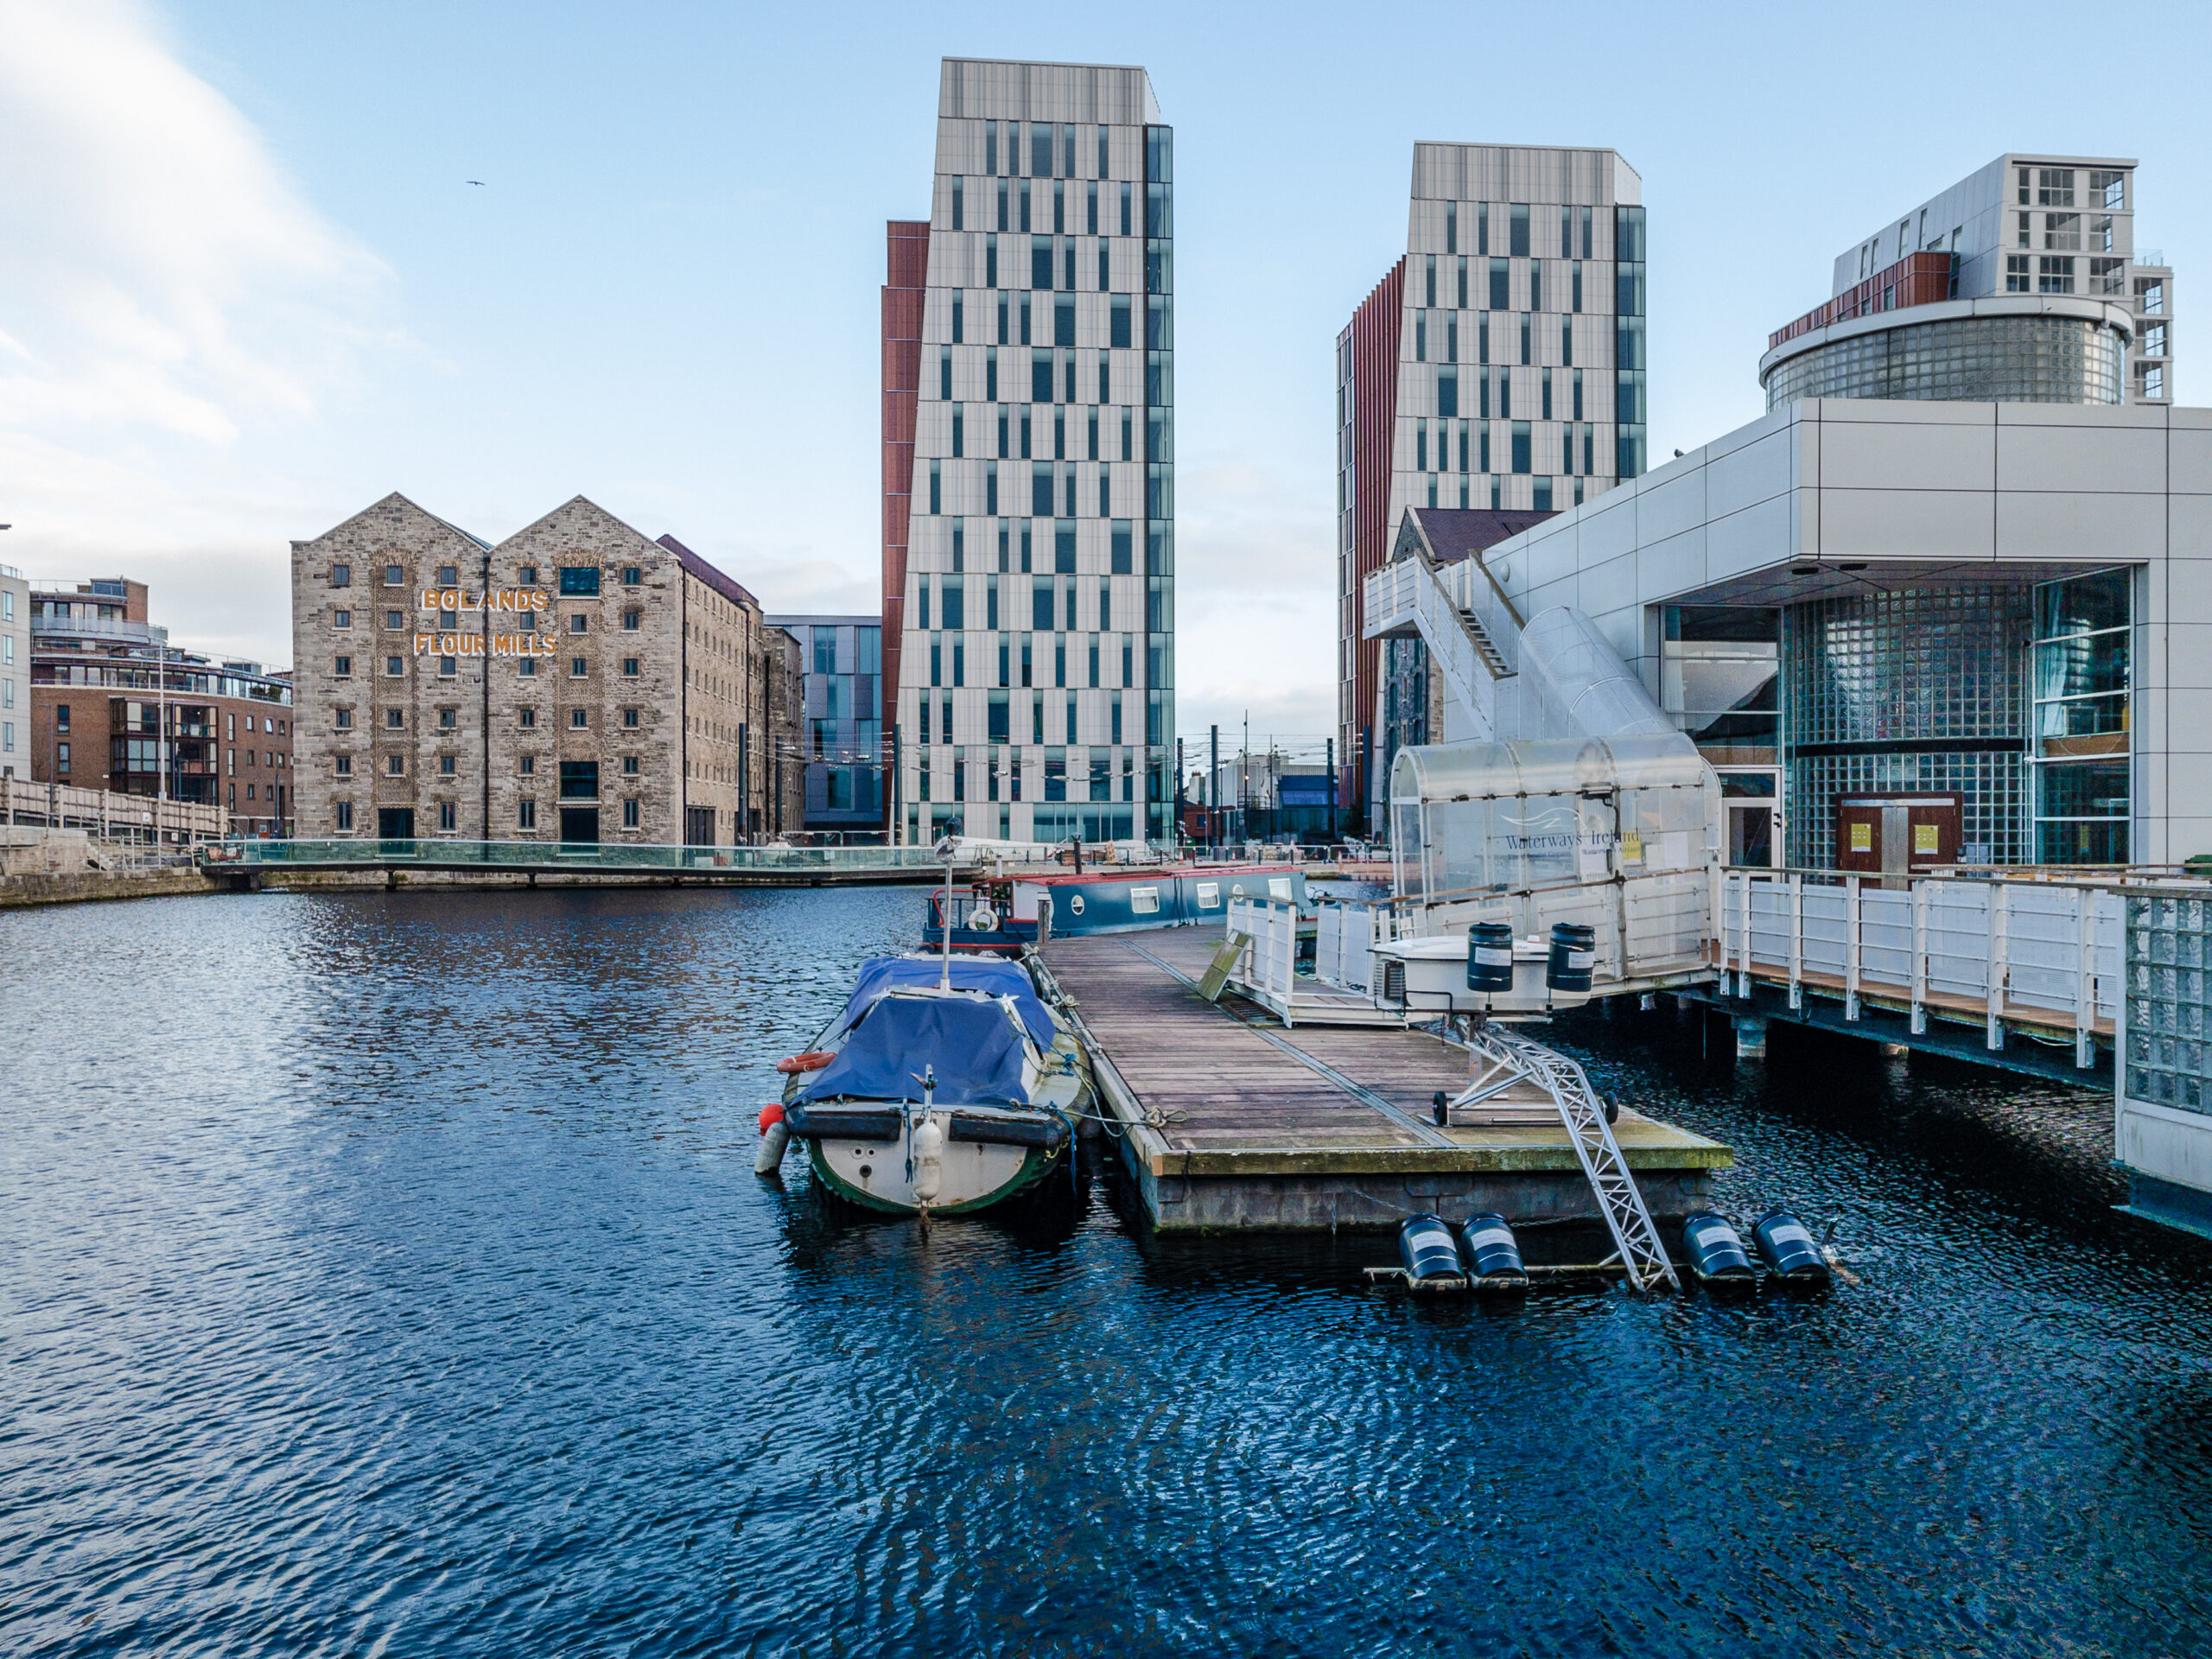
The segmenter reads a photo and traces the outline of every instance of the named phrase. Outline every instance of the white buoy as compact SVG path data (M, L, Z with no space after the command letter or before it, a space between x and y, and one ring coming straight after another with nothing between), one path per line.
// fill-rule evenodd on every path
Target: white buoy
M763 1110L762 1116L762 1142L756 1156L755 1174L766 1175L779 1172L789 1141L790 1133L779 1104Z
M913 1193L918 1203L925 1205L936 1200L941 1188L942 1160L944 1135L936 1123L932 1113L912 1133L912 1149L914 1166Z

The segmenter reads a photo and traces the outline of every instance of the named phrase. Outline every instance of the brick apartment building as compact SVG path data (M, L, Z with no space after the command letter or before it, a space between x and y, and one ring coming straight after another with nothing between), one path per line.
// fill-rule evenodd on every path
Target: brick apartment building
M294 812L292 689L289 676L250 661L219 658L169 645L166 629L149 623L147 584L119 577L30 585L30 775L33 780L221 806L235 835L281 835L288 832Z

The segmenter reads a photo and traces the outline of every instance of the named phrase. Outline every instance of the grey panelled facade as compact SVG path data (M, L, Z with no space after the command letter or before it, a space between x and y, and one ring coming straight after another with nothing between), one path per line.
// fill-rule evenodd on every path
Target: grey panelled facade
M783 615L767 619L798 643L803 683L804 713L800 726L804 830L871 841L881 838L886 774L883 735L881 619L861 615Z
M797 645L763 624L743 588L679 546L654 542L580 496L497 545L462 531L395 493L314 540L293 543L296 832L304 836L727 844L796 824ZM765 715L772 728L756 743L751 726ZM767 760L787 753L795 758L780 775ZM775 816L787 799L791 823Z
M1168 838L1173 813L1173 140L1141 67L945 60L943 67L903 569L887 559L885 619L899 620L893 835L924 842L948 830L1020 840Z
M2123 372L2129 403L2172 403L2172 272L2161 252L2137 246L2135 159L2007 153L1878 229L1835 257L1832 292L1840 296L1916 253L1942 252L1955 262L1948 299L1970 301L1993 296L2082 297L2113 302L2134 314ZM1953 391L1919 394L1976 400L1992 394ZM1866 395L1808 389L1796 395Z
M1586 613L1718 768L1731 814L1778 810L1780 835L1746 838L1770 854L1742 860L1835 868L1853 849L1835 844L1844 798L1930 795L1951 801L1959 822L1942 855L2046 863L2175 862L2212 849L2212 411L2159 406L1802 399L1480 554L1522 616L1566 603Z

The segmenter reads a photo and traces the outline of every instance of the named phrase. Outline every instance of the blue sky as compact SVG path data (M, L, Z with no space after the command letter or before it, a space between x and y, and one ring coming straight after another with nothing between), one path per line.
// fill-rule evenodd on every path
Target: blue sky
M4 0L0 12L0 558L37 576L142 575L179 640L279 663L289 659L286 540L313 536L391 489L494 538L582 492L652 535L672 530L781 609L872 607L878 555L877 317L884 221L925 206L941 54L1144 63L1178 138L1179 722L1185 734L1252 712L1255 734L1320 734L1332 723L1331 358L1335 332L1403 246L1410 146L1416 138L1612 145L1642 173L1649 214L1652 454L1694 445L1761 412L1754 366L1768 331L1827 296L1829 259L1863 234L2011 147L2140 157L2139 244L2164 247L2177 270L2179 392L2195 397L2190 317L2209 204L2198 86L2207 66L2205 10L2136 5L2109 27L2078 7L1924 8L1877 22L1827 7L1340 7L1295 6L937 7L346 3L346 0Z

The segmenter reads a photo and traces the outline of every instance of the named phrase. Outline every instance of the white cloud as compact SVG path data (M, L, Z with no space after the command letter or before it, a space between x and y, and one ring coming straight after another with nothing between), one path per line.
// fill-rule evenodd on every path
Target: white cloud
M391 275L372 252L304 201L240 111L175 58L152 16L128 0L8 0L0 19L0 470L12 532L5 556L38 575L145 571L147 563L207 550L216 568L257 557L257 580L278 579L289 487L235 473L237 440L257 423L306 422L357 381L363 354L399 340L383 316Z
M1177 716L1186 737L1218 721L1227 741L1249 710L1255 744L1272 733L1319 741L1335 729L1333 518L1327 500L1264 468L1202 461L1179 470L1177 480Z

